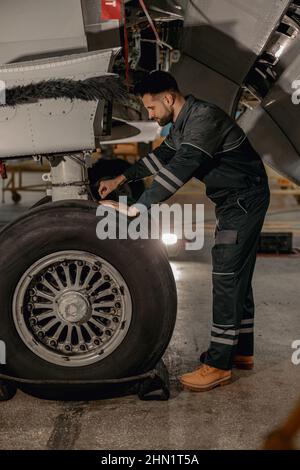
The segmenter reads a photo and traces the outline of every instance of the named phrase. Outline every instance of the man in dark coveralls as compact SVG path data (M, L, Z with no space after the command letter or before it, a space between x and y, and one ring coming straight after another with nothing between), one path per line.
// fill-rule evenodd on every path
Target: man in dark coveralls
M206 194L215 204L217 222L215 236L215 243L212 249L213 316L209 349L201 355L201 365L194 371L180 377L181 383L190 390L205 391L230 382L233 366L245 369L253 369L254 302L251 283L256 259L257 246L270 198L267 175L260 157L253 148L243 131L232 118L215 105L199 100L192 96L183 97L174 78L167 72L155 71L147 75L136 87L135 91L142 99L151 119L155 120L162 126L172 122L170 133L159 147L131 167L122 175L100 183L99 191L101 198L105 198L108 194L127 181L133 181L154 174L153 185L143 193L137 202L150 209L152 205L166 200L192 177L200 179L206 186ZM128 210L128 216L138 215L138 209L133 205Z

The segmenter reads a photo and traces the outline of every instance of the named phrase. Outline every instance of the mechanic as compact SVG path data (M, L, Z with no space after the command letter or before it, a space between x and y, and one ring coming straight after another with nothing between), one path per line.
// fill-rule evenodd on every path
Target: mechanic
M147 156L140 160L118 177L100 183L99 192L102 199L126 181L132 181L155 174L152 186L143 193L137 202L150 209L152 205L168 199L192 177L200 179L206 186L206 193L215 205L216 218L215 243L212 249L213 315L209 349L200 355L201 365L191 372L181 376L180 380L185 388L196 391L205 391L230 382L233 368L252 369L254 362L253 355L254 339L254 303L251 283L254 269L259 238L268 206L270 195L267 175L261 159L238 124L222 110L214 105L191 96L184 97L180 92L176 81L170 73L154 70L135 86L135 93L141 97L150 119L155 120L162 126L172 122L170 133L160 146ZM134 205L126 209L128 216L138 215L138 210ZM112 203L117 210L125 211L116 203Z

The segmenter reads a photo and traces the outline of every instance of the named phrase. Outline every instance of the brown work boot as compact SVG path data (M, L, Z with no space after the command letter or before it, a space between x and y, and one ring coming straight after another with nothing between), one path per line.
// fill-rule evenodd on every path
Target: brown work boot
M182 375L179 379L183 386L188 389L194 391L207 391L219 386L228 384L231 380L231 370L226 370L218 369L204 364L193 372Z
M233 363L233 367L238 368L236 369L251 370L254 368L254 356L236 355L235 355ZM200 356L200 362L203 364L205 360L207 353L205 350Z

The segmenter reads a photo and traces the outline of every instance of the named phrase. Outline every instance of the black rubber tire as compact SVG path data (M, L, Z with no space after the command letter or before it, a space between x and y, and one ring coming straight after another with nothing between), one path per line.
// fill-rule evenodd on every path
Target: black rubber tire
M88 201L66 201L57 203L45 204L30 211L0 232L0 257L1 261L0 276L0 324L1 340L5 341L7 362L5 369L7 374L23 378L59 380L92 380L127 377L147 371L154 367L162 356L170 340L175 325L177 301L175 281L164 248L160 241L144 240L99 240L96 236L96 226L101 218L95 216L96 204ZM12 314L12 300L17 283L25 271L40 258L55 252L68 249L87 251L100 256L112 264L122 275L130 291L133 309L131 325L125 338L118 348L100 362L82 367L63 367L45 361L36 355L24 344L15 327ZM70 390L70 387L48 387L48 398L58 398L64 390ZM32 392L34 387L21 387L26 391Z

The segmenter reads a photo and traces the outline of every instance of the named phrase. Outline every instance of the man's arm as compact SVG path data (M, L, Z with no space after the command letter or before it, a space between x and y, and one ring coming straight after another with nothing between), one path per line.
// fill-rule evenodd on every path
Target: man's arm
M122 174L113 179L101 181L99 188L99 193L102 199L127 181L135 181L155 174L159 172L163 165L168 163L176 153L176 149L172 144L172 140L169 135L162 144L146 156L138 161Z
M149 209L152 203L153 204L161 202L167 199L185 184L193 175L196 170L203 164L208 162L213 157L206 153L205 153L193 145L186 144L184 143L172 159L166 166L162 167L155 177L151 188L145 190L136 204L143 204Z
M176 152L176 150L170 143L170 139L167 137L165 141L162 142L162 144L146 156L141 159L129 168L123 174L127 181L135 181L158 173L162 167L168 163L172 159Z

